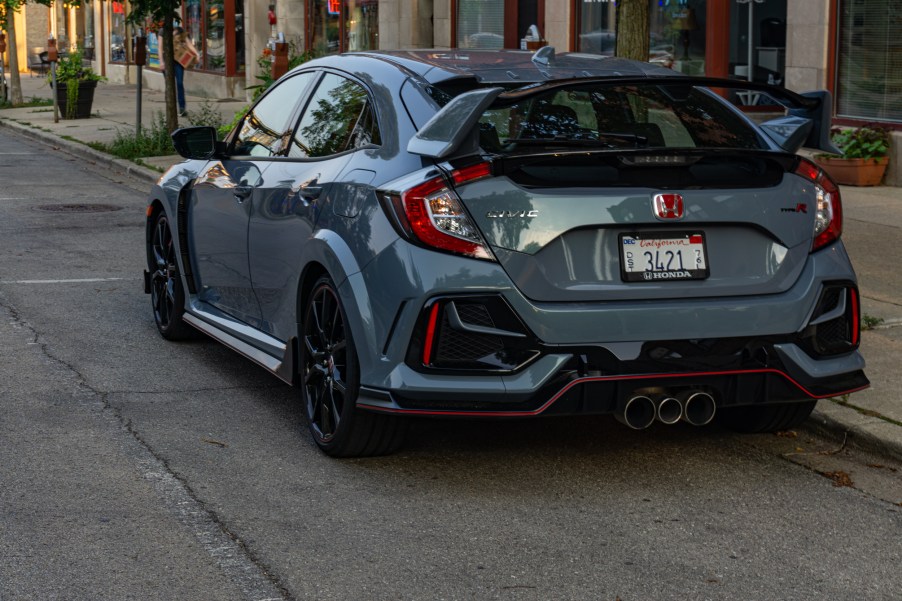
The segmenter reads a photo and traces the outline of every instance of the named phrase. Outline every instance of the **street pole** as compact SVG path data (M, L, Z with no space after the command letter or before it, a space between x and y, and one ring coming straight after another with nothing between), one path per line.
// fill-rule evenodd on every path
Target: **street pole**
M143 67L146 62L146 38L143 34L143 32L139 32L139 36L135 38L135 63L137 67L137 88L136 111L136 137L140 137L141 133L142 119L143 75Z

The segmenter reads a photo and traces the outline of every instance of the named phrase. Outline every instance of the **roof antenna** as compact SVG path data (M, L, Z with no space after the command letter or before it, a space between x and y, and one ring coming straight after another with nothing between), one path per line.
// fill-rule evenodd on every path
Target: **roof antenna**
M538 49L533 55L531 59L536 64L549 66L553 63L555 55L555 50L553 46L545 46Z

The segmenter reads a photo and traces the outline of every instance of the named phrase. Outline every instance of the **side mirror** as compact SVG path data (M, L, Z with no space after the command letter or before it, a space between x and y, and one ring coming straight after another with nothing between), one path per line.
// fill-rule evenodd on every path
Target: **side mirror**
M217 140L217 132L214 127L204 126L181 128L172 133L171 137L176 150L182 157L190 159L211 159L222 147Z
M794 154L803 146L814 126L813 120L801 117L789 116L775 119L764 122L760 126L768 136L782 148L788 152Z

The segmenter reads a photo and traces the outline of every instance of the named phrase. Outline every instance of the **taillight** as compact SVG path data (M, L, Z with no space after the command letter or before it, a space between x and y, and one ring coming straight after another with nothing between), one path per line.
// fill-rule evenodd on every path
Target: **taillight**
M795 171L796 174L801 176L813 183L816 196L816 210L813 237L812 251L817 250L839 239L842 231L842 206L838 187L828 175L814 163L806 159L801 158Z
M452 188L448 186L444 178L440 176L402 192L400 198L398 216L406 218L408 231L419 241L430 247L476 258L494 260L475 224L466 211L461 200ZM451 175L454 184L458 185L486 177L491 174L490 164L480 163L475 165L453 171Z

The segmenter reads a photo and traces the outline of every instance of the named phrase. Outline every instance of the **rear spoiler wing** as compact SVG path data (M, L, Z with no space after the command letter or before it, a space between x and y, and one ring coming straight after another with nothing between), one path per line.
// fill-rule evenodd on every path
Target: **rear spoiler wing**
M408 143L408 152L436 159L444 159L463 154L474 154L478 149L478 137L474 134L475 128L484 111L492 107L504 107L536 95L575 85L591 84L615 86L634 85L656 85L666 87L668 95L676 99L688 95L691 88L700 87L758 92L764 93L786 107L789 115L761 124L762 131L783 149L793 153L803 146L837 154L841 153L830 140L830 130L832 122L832 97L829 91L813 91L800 94L774 85L728 79L674 75L658 77L605 77L556 80L538 84L534 83L511 91L498 87L479 88L456 96L426 123Z

